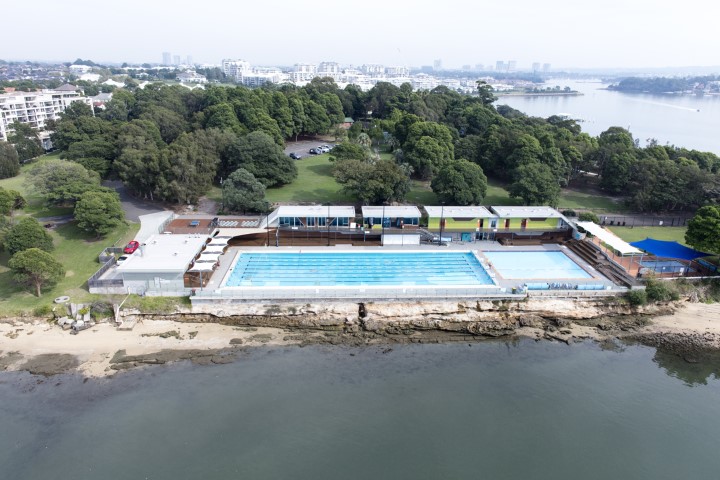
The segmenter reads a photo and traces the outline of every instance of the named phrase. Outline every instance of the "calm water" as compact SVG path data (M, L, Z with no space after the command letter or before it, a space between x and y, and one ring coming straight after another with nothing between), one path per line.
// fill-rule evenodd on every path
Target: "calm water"
M668 144L720 154L720 96L710 96L700 97L689 95L678 96L666 95L629 94L603 90L606 85L596 82L584 82L558 79L548 82L549 86L568 86L585 94L583 96L569 97L502 97L497 101L498 105L505 104L533 116L546 117L562 113L586 120L581 124L583 130L593 135L597 135L611 126L618 126L630 129L634 137L640 139L642 146L648 138L656 138L660 144Z
M645 347L628 347L621 351L604 351L594 344L565 345L542 342L401 346L383 354L382 348L299 348L254 350L233 364L207 367L187 365L154 368L108 381L82 383L75 379L52 379L40 384L26 375L0 375L0 464L3 478L14 479L280 479L459 478L520 479L715 479L720 471L720 384L717 366L688 364Z
M580 279L593 278L588 273L561 251L487 251L482 254L491 261L495 269L506 279Z
M378 285L382 286L401 285L493 285L492 280L473 253L467 252L390 252L315 253L241 253L225 286L329 286Z

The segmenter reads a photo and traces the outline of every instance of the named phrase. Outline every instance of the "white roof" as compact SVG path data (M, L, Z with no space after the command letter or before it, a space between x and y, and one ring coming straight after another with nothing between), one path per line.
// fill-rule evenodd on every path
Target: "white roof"
M562 215L556 210L547 206L492 206L491 208L499 217L522 218L562 218Z
M209 244L209 246L224 246L228 244L229 239L226 237L223 237L219 238L212 238Z
M623 255L632 254L643 254L640 250L616 236L615 234L592 222L577 221L575 222L577 226L582 228L602 241L616 251Z
M223 247L218 247L208 246L202 251L201 255L204 254L222 254L225 252L224 251Z
M417 218L422 217L419 209L415 206L362 206L362 214L364 218L380 218L384 215L385 217Z
M151 235L123 264L117 266L118 272L129 273L148 273L175 272L180 273L184 272L207 241L208 236L196 234L178 235L174 234L160 235Z
M424 206L425 210L431 218L447 217L464 218L488 218L495 217L497 216L482 206Z
M346 217L350 218L355 217L355 208L352 206L333 206L309 205L307 206L280 206L277 210L277 216L282 217L318 217L322 218L326 217L341 218Z

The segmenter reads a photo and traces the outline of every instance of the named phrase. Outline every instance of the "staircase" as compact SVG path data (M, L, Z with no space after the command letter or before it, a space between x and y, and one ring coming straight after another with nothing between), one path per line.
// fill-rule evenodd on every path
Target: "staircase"
M638 281L627 273L624 269L606 257L606 256L594 243L572 239L563 244L581 258L614 283L628 287L639 285Z
M417 228L416 230L420 235L420 239L421 243L437 243L438 239L437 241L436 235L422 228Z

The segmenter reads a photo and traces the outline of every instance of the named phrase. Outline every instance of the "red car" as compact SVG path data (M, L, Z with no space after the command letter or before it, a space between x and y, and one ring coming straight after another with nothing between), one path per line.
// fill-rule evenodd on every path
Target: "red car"
M138 241L133 240L128 243L125 247L123 251L126 254L131 254L135 252L139 247L140 245Z

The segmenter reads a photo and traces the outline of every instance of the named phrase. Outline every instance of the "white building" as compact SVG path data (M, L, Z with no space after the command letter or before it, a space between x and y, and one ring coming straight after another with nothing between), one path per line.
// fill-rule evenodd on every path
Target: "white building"
M298 63L294 65L293 69L290 73L290 77L293 82L304 82L311 81L317 74L317 65L311 64Z
M188 83L203 84L207 83L207 78L203 75L199 74L194 71L186 71L177 75L177 78L180 83Z
M410 68L403 66L390 66L385 68L385 74L389 77L408 77L410 73Z
M323 77L330 77L334 79L340 76L341 70L339 63L335 62L320 62L316 76Z
M244 75L251 72L251 66L249 62L242 60L237 60L223 59L222 62L222 69L224 74L236 81L241 82Z
M0 95L0 140L7 141L9 125L16 121L28 124L37 129L44 129L46 121L59 119L59 115L73 102L80 101L92 107L91 99L81 95L73 85L64 85L53 90L44 90L32 92L13 92Z

